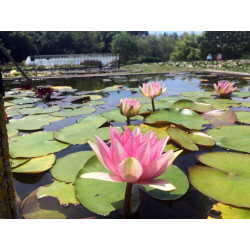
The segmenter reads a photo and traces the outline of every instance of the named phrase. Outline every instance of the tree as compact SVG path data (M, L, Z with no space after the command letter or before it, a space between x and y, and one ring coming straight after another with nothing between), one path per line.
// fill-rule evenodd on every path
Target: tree
M111 49L112 53L116 54L120 54L121 58L121 61L126 63L127 60L136 56L137 54L138 48L136 42L135 37L131 36L128 32L121 32L114 37L111 44Z
M202 33L198 40L202 59L205 59L208 54L211 53L214 59L218 53L222 54L223 59L237 59L241 58L245 54L249 54L250 48L250 31L207 31Z
M199 37L193 33L189 34L190 33L185 32L182 36L178 38L175 45L174 52L171 54L170 59L174 61L178 61L182 60L186 61L186 60L190 61L191 60L198 60L200 57L200 51L198 47L197 37Z

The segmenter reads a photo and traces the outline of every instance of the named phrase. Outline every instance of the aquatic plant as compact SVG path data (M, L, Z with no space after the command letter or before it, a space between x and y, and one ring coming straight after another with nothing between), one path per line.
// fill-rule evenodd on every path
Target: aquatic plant
M152 107L153 111L155 111L154 100L154 98L160 95L165 92L166 88L165 89L165 85L161 86L161 82L153 82L149 83L142 83L142 87L140 86L139 85L139 89L142 95L148 98L150 98L152 103Z
M136 100L131 98L125 98L120 100L120 113L125 116L127 117L127 125L130 125L130 117L133 117L138 115L140 110L142 106L139 101Z
M224 81L220 81L219 80L218 85L214 84L214 89L217 94L222 96L224 95L228 95L230 94L238 88L236 86L234 89L234 83L226 82L228 81L222 82Z
M153 135L153 131L151 130L144 135L143 135L138 127L134 127L132 133L128 126L124 128L123 135L117 130L110 125L111 151L102 139L96 136L97 143L90 140L87 140L89 144L95 153L98 159L103 166L113 173L101 172L95 172L82 174L81 178L102 180L112 182L127 182L124 206L124 214L128 215L130 208L130 197L133 183L136 183L153 187L165 191L172 191L176 188L170 183L163 179L154 179L159 176L171 165L174 160L182 151L182 150L175 152L172 150L167 151L166 153L162 154L169 137L167 136L160 140L157 140L157 135Z

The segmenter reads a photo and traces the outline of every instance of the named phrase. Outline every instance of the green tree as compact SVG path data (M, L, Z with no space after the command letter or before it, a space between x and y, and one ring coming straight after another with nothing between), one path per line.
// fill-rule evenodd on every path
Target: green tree
M131 35L127 32L121 32L114 37L111 44L111 49L112 53L116 54L120 54L121 58L122 63L126 63L128 59L135 58L137 55L138 48L137 46L135 37Z
M188 34L190 33L185 32L182 36L178 38L175 45L174 52L171 54L170 59L174 61L179 61L183 60L185 61L198 60L200 57L200 50L198 47L198 43L197 39L198 35L193 34L195 33Z

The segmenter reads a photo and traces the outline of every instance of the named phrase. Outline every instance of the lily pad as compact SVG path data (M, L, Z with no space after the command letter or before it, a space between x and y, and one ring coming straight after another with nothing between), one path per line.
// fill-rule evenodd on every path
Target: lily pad
M196 144L204 146L211 146L215 145L215 140L210 136L205 133L198 131L191 131L191 133L187 133L180 129L173 127L169 127L168 129L167 127L167 132L173 141L181 146L186 149L193 151L198 151L199 149L197 145Z
M118 109L113 109L115 110L106 111L108 112L103 112L102 114L108 121L125 122L127 121L127 118L124 116L120 114L120 110ZM134 117L129 118L131 119L129 120L143 120L143 117L139 115L138 115Z
M13 106L16 104L6 101L4 101L4 107L8 107Z
M60 110L61 109L57 106L52 106L54 107L44 108L39 107L29 108L24 108L19 110L19 111L22 115L26 115L41 114L46 114L55 112Z
M91 101L93 101L98 100L103 98L103 96L101 95L87 95L89 96Z
M157 199L164 200L174 200L178 199L183 196L187 192L189 187L189 183L187 178L185 174L176 166L174 165L170 165L164 173L155 179L163 179L168 181L176 187L176 189L175 190L170 192L166 191L162 191L158 189L155 189L151 187L143 185L138 185L140 188L142 190L152 197Z
M221 213L220 215L222 219L250 219L250 209L245 208L241 208L229 205L226 205L222 203L217 203L212 207L212 211L216 211ZM210 217L209 217L209 219L215 219Z
M245 98L250 96L250 91L246 91L244 92L233 92L232 94L240 98Z
M111 92L121 90L122 86L120 85L115 85L113 86L107 87L101 90L103 92Z
M40 173L46 171L51 168L55 161L55 155L53 154L48 154L50 155L34 158L33 158L29 161L13 169L12 168L12 172L17 173L22 173L33 174Z
M208 92L204 91L188 91L186 92L182 92L181 94L182 96L191 97L197 97L195 98L202 97L209 97L215 95L216 95L216 93L212 91L211 92L207 91Z
M90 101L85 103L84 104L84 105L93 106L102 105L106 103L105 101Z
M250 108L250 102L242 102L241 105L242 106Z
M55 180L53 183L48 186L44 187L40 187L36 195L38 199L45 197L51 196L56 198L59 200L60 204L60 205L69 206L67 205L72 204L76 205L79 204L75 197L74 187L72 183L67 184L67 183Z
M156 111L151 114L145 119L145 123L154 124L161 123L159 124L173 123L191 129L196 129L198 130L203 129L205 128L201 125L210 124L206 119L202 117L194 111L193 111L189 109L183 109L175 108L177 109L170 108L162 110Z
M223 127L210 129L206 131L206 133L213 137L216 141L216 145L226 148L244 152L250 153L250 126L238 125L236 126L225 126Z
M199 166L189 167L189 178L191 183L197 190L210 197L220 202L236 206L243 207L250 207L250 164L250 155L238 153L228 152L215 152L211 153L206 153L199 156L198 160L204 164L208 165L210 167Z
M151 99L149 98L147 98L143 96L139 97L136 97L132 98L140 102L140 104L142 104L151 103Z
M10 155L12 158L16 158L25 157L23 158L36 157L43 156L60 151L68 147L70 145L68 144L62 143L55 140L54 140L53 136L53 132L35 132L31 134L24 134L26 135L12 137L9 141Z
M189 100L183 99L185 100L181 100L177 101L171 105L171 108L188 108L193 110L197 112L204 113L210 111L214 109L209 103L203 102L196 102Z
M23 131L28 131L41 130L43 126L51 124L48 122L43 120L37 119L14 119L16 120L11 120L10 119L9 124L11 128Z
M237 116L238 121L242 123L249 124L250 124L250 112L240 111L236 111L235 113Z
M209 103L216 109L228 109L228 107L238 107L240 106L240 102L235 100L227 99L215 99L205 97L197 99L197 101L201 101Z
M68 155L57 160L56 163L50 171L52 176L56 179L60 181L63 181L67 183L74 183L78 172L84 165L89 158L94 155L94 151L82 151L84 152L79 152L71 154Z
M86 163L82 169L78 174L75 181L75 193L77 198L84 207L93 212L98 214L107 215L112 211L117 210L123 209L125 192L126 188L126 183L119 183L90 179L84 179L80 177L82 174L90 172L109 172L101 164L97 158L93 155ZM140 203L139 195L139 191L136 185L133 185L131 201L131 212L135 212L138 208Z
M14 137L14 136L18 135L18 130L10 126L10 124L7 124L7 128L8 138Z
M222 109L218 110L213 110L203 114L201 115L208 120L209 120L213 127L218 127L228 125L232 125L236 122L237 118L236 114L230 110L225 110Z
M95 141L95 136L97 136L104 140L108 140L110 137L110 129L109 127L105 127L99 128L101 125L105 123L106 119L102 117L99 118L94 121L89 121L89 122L82 120L80 121L76 124L66 127L54 132L54 138L60 141L72 144L83 144L87 143L85 139L89 139Z
M155 106L156 111L158 109L170 108L169 107L174 103L172 102L164 101L160 100L154 102ZM142 110L144 109L148 110L152 110L152 104L150 103L146 104L143 104L142 106Z
M89 114L95 112L96 109L93 107L86 106L72 110L64 110L57 112L51 114L51 115L56 116L63 117L61 116L66 117L70 117L84 115Z
M17 116L21 115L19 111L20 110L5 110L5 112L8 118L9 117Z
M22 118L22 120L30 120L32 121L36 119L48 122L49 123L61 120L65 118L66 117L57 117L47 114L40 114L36 115L29 115Z
M39 98L17 98L13 100L11 100L11 103L18 104L25 104L39 102L43 100Z
M15 168L29 161L30 159L29 158L23 159L25 158L20 159L16 158L18 159L11 159L10 157L10 162L11 168Z

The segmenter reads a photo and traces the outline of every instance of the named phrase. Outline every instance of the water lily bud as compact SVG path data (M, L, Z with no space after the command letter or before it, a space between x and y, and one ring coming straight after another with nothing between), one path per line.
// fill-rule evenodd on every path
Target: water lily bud
M120 104L120 113L125 116L128 117L132 117L137 116L142 106L143 105L140 105L139 101L136 100L131 98L123 98L125 99L121 99Z
M161 86L161 82L152 82L150 83L143 83L142 86L143 87L139 86L140 91L143 96L153 99L158 96L165 92L166 88L165 89L165 85Z

